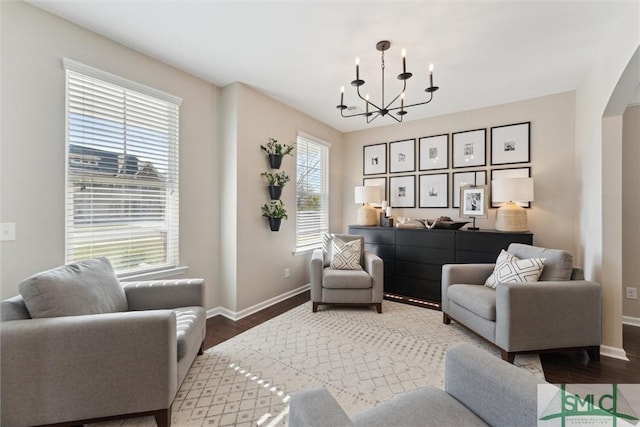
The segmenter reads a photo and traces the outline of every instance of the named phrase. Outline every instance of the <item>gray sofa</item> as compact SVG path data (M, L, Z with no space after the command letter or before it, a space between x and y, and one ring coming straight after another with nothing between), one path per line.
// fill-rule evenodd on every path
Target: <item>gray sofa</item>
M537 385L543 382L530 373L507 363L494 356L467 343L453 345L446 353L445 370L445 391L435 387L421 388L376 406L349 418L327 389L321 388L295 393L292 397L289 416L289 427L299 427L330 426L334 427L351 426L383 427L394 426L499 426L515 426L524 427L537 425Z
M520 259L533 258L545 258L544 265L539 281L522 284L514 283L499 283L495 289L483 285L494 269L494 264L451 264L442 266L442 300L443 322L448 325L453 319L483 337L501 349L503 359L512 363L517 353L537 353L547 351L586 349L591 360L598 360L601 340L601 289L598 283L584 280L582 269L573 267L573 256L566 251L542 248L521 244L511 244L507 251Z
M323 241L323 248L314 250L310 265L310 289L312 305L312 309L315 313L320 305L324 304L343 305L355 305L374 306L380 314L382 310L384 275L384 268L382 259L372 252L364 249L364 237L360 235L334 234L325 234ZM333 238L338 238L345 242L350 242L356 240L360 242L360 262L361 270L344 270L331 268L331 243Z
M171 422L171 406L177 392L197 354L201 353L205 335L204 282L200 279L128 283L120 285L127 303L116 312L104 312L104 307L98 309L99 313L33 318L22 295L0 302L1 426L18 427L50 424L75 425L92 420L148 415L155 415L158 426L169 426ZM96 311L85 306L80 311Z

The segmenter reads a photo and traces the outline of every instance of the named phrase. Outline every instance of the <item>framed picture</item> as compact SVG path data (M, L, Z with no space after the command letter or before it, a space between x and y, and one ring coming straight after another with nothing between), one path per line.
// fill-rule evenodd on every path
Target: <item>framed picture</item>
M482 185L480 186L462 186L460 189L460 197L461 203L459 209L459 217L465 217L488 218L488 185Z
M389 187L390 193L389 195L391 207L414 208L415 206L415 178L414 174L409 176L394 176L389 178Z
M476 166L482 166L486 165L486 129L473 130L455 133L452 134L453 156L453 168L460 168Z
M496 165L520 163L530 163L530 122L516 124L494 127L491 128L491 164Z
M386 161L386 143L380 143L382 144L368 145L363 147L363 175L371 175L384 174L387 172Z
M389 143L389 160L390 168L389 166L390 173L411 172L415 171L415 139L411 139L407 140L399 141Z
M382 200L388 200L387 198L386 183L386 177L380 177L378 178L363 178L363 186L379 186L381 189L381 194ZM375 203L371 205L377 205Z
M448 208L448 173L442 173L440 174L425 174L419 176L419 208Z
M511 178L530 177L531 175L531 167L521 167L523 168L497 169L491 171L491 181L499 179ZM531 202L515 202L520 206L526 208L531 208ZM501 203L494 203L492 199L491 206L493 208L497 208L501 206Z
M452 182L452 207L457 209L460 205L460 187L468 185L476 185L478 186L487 184L486 179L486 171L474 171L472 172L454 172Z
M449 159L449 135L447 134L430 136L419 138L419 171L444 169L448 169Z

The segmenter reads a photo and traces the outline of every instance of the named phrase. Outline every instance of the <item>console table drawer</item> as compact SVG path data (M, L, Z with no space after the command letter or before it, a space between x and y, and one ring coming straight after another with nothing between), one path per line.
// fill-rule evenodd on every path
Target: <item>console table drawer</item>
M395 255L397 261L407 261L434 264L445 264L454 262L455 257L453 248L449 249L432 248L405 246L400 246L396 246Z
M420 278L439 282L441 280L442 270L442 264L427 264L423 263L401 262L396 262L395 275L417 278Z
M396 245L401 245L422 247L454 249L454 234L447 230L443 230L397 229L396 234Z
M395 259L395 246L386 244L377 244L365 242L365 249L370 251L374 253L383 259Z
M433 281L422 279L399 276L395 276L395 287L397 293L429 301L441 301L441 288L440 281Z

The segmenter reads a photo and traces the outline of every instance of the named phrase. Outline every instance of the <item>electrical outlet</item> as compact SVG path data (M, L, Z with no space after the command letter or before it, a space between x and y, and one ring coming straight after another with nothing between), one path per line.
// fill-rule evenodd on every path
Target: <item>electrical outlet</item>
M637 288L633 287L626 287L626 298L629 299L638 299L637 290Z
M15 223L4 223L0 224L0 241L10 241L15 240Z
M289 278L290 276L290 268L285 268L284 272L284 276L285 278Z

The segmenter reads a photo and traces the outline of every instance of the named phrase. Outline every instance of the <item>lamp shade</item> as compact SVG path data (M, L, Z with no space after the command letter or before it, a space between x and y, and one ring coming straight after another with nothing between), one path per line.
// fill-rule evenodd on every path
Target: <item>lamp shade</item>
M379 186L358 186L354 188L355 204L370 203L381 203L381 192Z
M534 200L534 191L533 178L527 177L519 177L515 178L509 178L494 180L492 182L492 201L496 203L507 202L529 202Z

